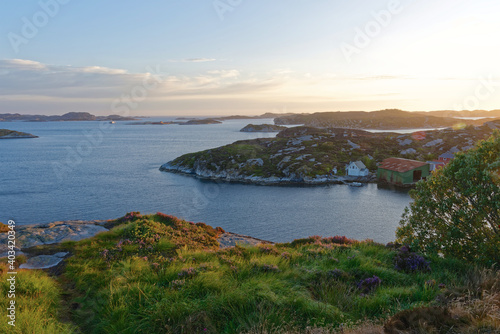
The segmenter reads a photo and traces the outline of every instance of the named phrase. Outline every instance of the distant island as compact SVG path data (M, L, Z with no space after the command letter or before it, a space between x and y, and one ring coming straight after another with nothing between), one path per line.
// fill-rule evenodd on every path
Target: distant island
M231 120L252 119L259 119L274 118L287 116L292 115L294 115L294 113L266 113L259 115L255 116L239 115L235 115L220 117L215 118L216 120L220 120L222 121L227 120Z
M30 138L37 138L39 137L28 133L21 132L5 129L0 129L0 139L11 139Z
M248 125L241 129L240 132L279 132L285 129L287 128L283 126L282 126L267 124L262 124L256 125L252 124L248 124Z
M185 121L160 121L152 122L154 121L139 122L127 123L127 125L170 125L174 124L181 125L196 125L217 124L221 124L222 122L214 119L208 118L206 119L192 119ZM181 120L178 117L177 120Z
M209 118L205 118L207 119L195 119L189 120L185 122L179 122L176 124L183 125L196 125L215 124L219 124L223 123L221 121Z
M456 116L438 112L430 112L426 113L420 112L409 112L396 109L389 109L370 112L353 111L349 112L321 112L310 114L296 114L278 117L273 120L276 125L302 125L321 128L341 128L364 129L391 130L402 129L451 127L457 123ZM484 120L460 120L467 125L480 125L484 123Z
M494 130L500 128L500 120L485 123L480 127L470 126L456 130L452 128L423 132L418 135L412 134L401 134L389 132L375 133L359 130L336 128L293 127L282 131L274 138L263 138L239 141L232 144L200 152L183 155L161 166L159 170L194 176L198 178L269 185L276 184L322 184L343 182L344 168L350 161L362 161L371 172L375 171L379 163L390 156L425 161L434 160L443 153L465 151L473 147L477 141L491 136Z
M60 121L123 121L138 120L137 118L131 117L125 117L118 115L100 116L96 116L86 112L71 112L61 115L41 115L13 114L0 114L0 121L14 121L37 122Z

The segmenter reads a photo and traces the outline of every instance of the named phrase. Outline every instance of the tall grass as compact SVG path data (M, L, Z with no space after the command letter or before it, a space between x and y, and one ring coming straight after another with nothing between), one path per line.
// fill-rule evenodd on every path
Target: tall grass
M59 319L61 308L60 300L61 296L61 291L56 281L43 272L39 271L17 270L15 289L15 299L8 298L9 286L7 279L9 277L6 262L1 262L0 267L0 306L3 315L0 323L0 333L35 333L39 334L72 333L78 333L77 327L71 324L61 322ZM6 317L6 311L9 304L10 300L15 300L16 311L15 318L15 326L8 325L10 319Z
M74 300L81 306L75 313L75 319L85 332L104 333L233 333L272 330L306 330L310 328L337 328L351 326L367 319L382 321L400 311L430 304L444 291L439 285L450 288L463 286L468 280L467 273L472 269L465 264L438 258L430 260L431 272L403 272L395 269L393 261L396 251L374 242L357 242L350 239L313 237L275 246L239 247L221 250L217 246L216 239L221 231L202 224L198 225L163 215L153 215L144 217L134 217L117 229L75 246L76 255L67 262L66 277L74 282L81 296ZM381 284L364 292L358 288L359 282L374 276L381 280ZM433 287L426 285L426 281L436 281Z

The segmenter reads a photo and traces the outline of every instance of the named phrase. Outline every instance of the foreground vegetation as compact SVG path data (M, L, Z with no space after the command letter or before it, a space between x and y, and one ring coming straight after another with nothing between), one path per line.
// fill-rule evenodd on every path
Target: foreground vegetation
M472 262L477 262L490 266L500 266L500 131L496 131L494 135L488 139L478 142L475 148L465 153L458 154L446 167L433 173L432 177L425 182L418 183L416 188L410 192L413 201L410 206L405 212L400 226L397 231L398 240L403 243L410 244L413 248L425 253L440 253L446 256L453 256Z
M195 224L162 214L142 216L136 212L111 223L115 228L90 239L58 245L56 251L67 250L73 254L59 276L53 277L41 271L20 271L18 278L18 332L55 333L83 332L91 333L304 333L316 328L321 334L369 323L380 330L385 321L388 332L402 326L418 328L423 318L433 328L459 329L460 333L474 333L480 329L491 332L498 328L500 281L496 272L474 267L463 261L433 257L424 258L399 245L383 245L368 241L359 242L342 237L321 238L317 236L282 244L220 249L216 238L225 231L201 223ZM3 267L1 293L6 294L6 273ZM479 310L476 315L467 309L472 305ZM412 310L413 314L397 313L405 310ZM407 317L414 322L404 326ZM7 324L1 323L0 331L5 330ZM70 319L79 327L66 323Z

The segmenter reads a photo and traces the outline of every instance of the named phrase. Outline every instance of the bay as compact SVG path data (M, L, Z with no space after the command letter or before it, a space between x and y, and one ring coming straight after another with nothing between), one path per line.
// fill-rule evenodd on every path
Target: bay
M394 189L381 189L375 183L358 188L341 185L306 187L245 185L203 181L190 177L158 171L161 165L183 154L225 145L240 140L275 136L275 134L243 133L238 131L249 123L257 124L272 123L270 119L255 120L233 120L211 125L129 125L125 122L108 123L98 122L0 122L0 127L34 134L40 137L35 139L0 140L0 221L15 220L17 224L45 223L58 220L81 219L85 220L117 218L132 210L146 213L165 212L188 220L222 227L228 231L281 242L314 235L328 236L341 235L357 239L373 239L378 242L388 242L394 240L395 231L404 209L411 202L407 192ZM173 118L149 118L142 121L167 121Z

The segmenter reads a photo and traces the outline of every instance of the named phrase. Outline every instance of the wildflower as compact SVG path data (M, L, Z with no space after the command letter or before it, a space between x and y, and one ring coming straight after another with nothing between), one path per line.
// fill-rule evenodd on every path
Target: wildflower
M327 276L334 279L338 279L345 275L345 272L339 269L334 269L327 272Z
M376 289L381 283L381 282L380 278L374 275L373 277L362 280L357 284L358 289L362 291L363 294L367 294Z
M287 252L283 252L281 255L282 258L286 260L290 260L291 258L291 254Z
M430 280L426 281L424 287L430 289L434 288L436 285L436 281L432 279L433 280Z
M411 272L424 271L430 271L430 262L426 261L423 257L415 253L411 252L407 246L404 246L399 249L399 253L395 256L394 261L394 265L396 270L401 271Z
M185 269L184 269L180 272L178 274L179 277L191 277L196 276L197 272L198 273L196 269L192 267L189 268Z

